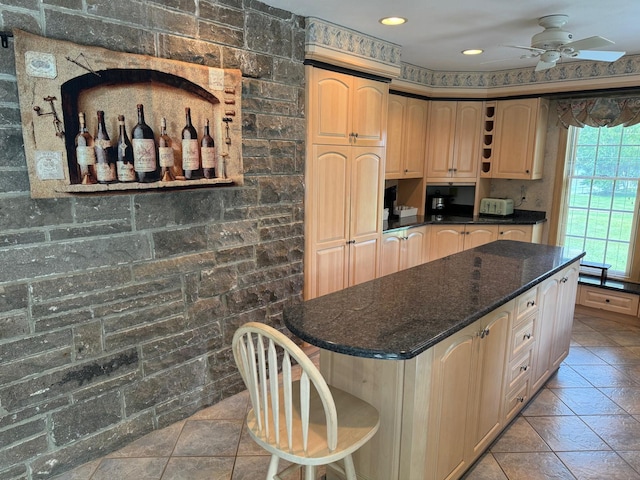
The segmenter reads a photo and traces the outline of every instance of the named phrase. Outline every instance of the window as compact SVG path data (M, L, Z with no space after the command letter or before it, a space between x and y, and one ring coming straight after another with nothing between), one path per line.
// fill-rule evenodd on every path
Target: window
M609 275L623 279L632 279L638 276L633 271L633 256L636 240L638 201L638 185L640 178L640 124L629 127L596 128L587 126L580 128L570 127L565 176L564 198L560 230L563 246L587 251L585 260L611 264Z

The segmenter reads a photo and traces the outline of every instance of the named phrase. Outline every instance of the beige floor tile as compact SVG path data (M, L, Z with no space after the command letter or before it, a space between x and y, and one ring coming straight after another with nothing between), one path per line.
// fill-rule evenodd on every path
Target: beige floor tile
M235 461L235 457L174 457L169 460L161 480L230 480L232 476Z
M228 420L189 420L185 424L176 444L174 452L174 456L234 456L236 453L243 423L239 420L232 421Z
M172 453L185 422L181 421L160 430L154 431L137 440L117 451L112 453L107 457L159 457L157 456L168 457Z
M84 464L68 472L56 476L51 478L51 480L86 480L90 478L99 465L102 459L100 459Z
M238 456L236 462L233 473L232 480L261 480L267 477L266 476L271 456ZM301 472L297 471L283 477L283 480L299 480L303 478ZM278 468L280 471L291 464L280 459L280 462ZM316 477L317 479L323 473L318 470Z
M550 388L542 388L539 392L522 411L521 414L526 417L529 416L543 416L566 415L573 415L574 413L568 406L564 404L560 398Z
M480 458L462 478L462 480L508 480L497 461L492 454L488 453Z
M581 417L583 421L615 450L640 451L640 422L636 419L629 415L601 415L599 416L585 416Z
M626 387L637 386L638 384L627 375L614 367L609 365L573 365L572 368L579 374L596 387Z
M628 413L632 415L640 415L640 387L621 387L619 388L601 388L600 390Z
M528 417L527 420L544 441L550 446L553 451L574 451L597 450L610 450L609 446L597 435L577 416L557 416L553 417Z
M640 451L619 451L617 452L636 472L640 473Z
M572 388L579 387L590 388L594 386L572 368L566 364L562 364L558 370L547 382L546 387L554 389L555 388Z
M617 345L613 340L606 336L600 333L596 332L577 332L573 331L571 339L578 344L585 347L592 346L612 346Z
M582 332L597 332L593 328L589 326L580 320L580 316L577 313L574 317L574 323L573 321L572 331L573 333Z
M564 404L570 408L576 415L622 414L626 413L620 406L599 390L595 388L566 388L554 390L554 392Z
M500 452L536 452L549 451L550 448L532 427L524 417L518 417L511 424L499 437L490 448L491 453Z
M168 458L150 458L104 458L91 478L91 480L110 480L121 479L150 480L160 480L164 469L168 461Z
M598 451L596 452L558 452L557 455L572 473L580 480L604 480L603 472L606 472L606 480L640 480L640 475L623 459L615 452L610 452Z
M575 480L575 478L554 453L538 452L532 453L499 453L493 454L509 480Z
M590 351L585 347L575 347L569 349L569 354L564 361L564 363L571 366L578 365L604 365L607 363L596 355Z
M640 364L627 364L625 365L615 365L615 368L626 375L630 378L640 386Z
M246 423L242 425L242 430L238 447L238 455L248 456L263 455L269 455L271 454L253 440L249 433Z
M247 390L225 399L218 403L202 410L193 415L190 419L195 420L210 419L208 420L219 419L235 420L237 419L244 420L249 406L249 395Z
M588 347L589 350L611 365L640 364L640 351L635 351L631 349L634 347L608 346L604 347L598 346Z
M604 334L621 346L640 346L640 333L636 332L626 331L621 332L614 332L606 333Z

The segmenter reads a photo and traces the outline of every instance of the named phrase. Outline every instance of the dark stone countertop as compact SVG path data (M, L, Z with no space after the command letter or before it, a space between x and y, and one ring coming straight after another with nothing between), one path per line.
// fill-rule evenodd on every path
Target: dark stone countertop
M302 340L324 349L360 357L387 359L409 359L417 355L529 289L584 255L584 252L570 252L560 247L512 241L497 241L488 244L301 303L284 310L284 324Z
M444 215L440 216L434 215L404 217L402 218L391 218L383 223L383 230L385 233L400 228L416 227L424 225L437 224L484 224L489 225L493 224L498 225L531 225L546 222L546 213L542 212L525 210L515 210L513 215L506 216L486 215L479 216L459 215Z

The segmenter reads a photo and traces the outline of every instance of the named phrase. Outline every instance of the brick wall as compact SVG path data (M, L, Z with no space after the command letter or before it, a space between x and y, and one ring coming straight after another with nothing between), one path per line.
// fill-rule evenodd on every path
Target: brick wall
M31 200L22 142L12 42L0 54L0 479L45 479L118 448L154 429L166 426L243 389L231 355L230 341L236 326L252 319L282 327L282 306L300 299L302 289L304 132L304 19L253 0L4 0L0 6L1 31L17 28L52 38L224 68L240 68L243 73L243 157L246 186L158 193Z

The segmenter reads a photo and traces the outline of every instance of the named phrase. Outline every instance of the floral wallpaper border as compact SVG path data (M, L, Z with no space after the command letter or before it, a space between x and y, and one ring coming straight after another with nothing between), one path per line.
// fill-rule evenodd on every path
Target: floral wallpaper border
M313 17L306 17L306 46L320 46L339 53L359 57L392 67L401 71L398 79L423 86L437 88L475 88L482 89L583 80L630 76L640 74L640 55L626 56L612 63L586 61L559 63L556 67L540 72L535 72L532 65L522 68L488 72L456 72L436 71L406 63L401 61L401 46Z

